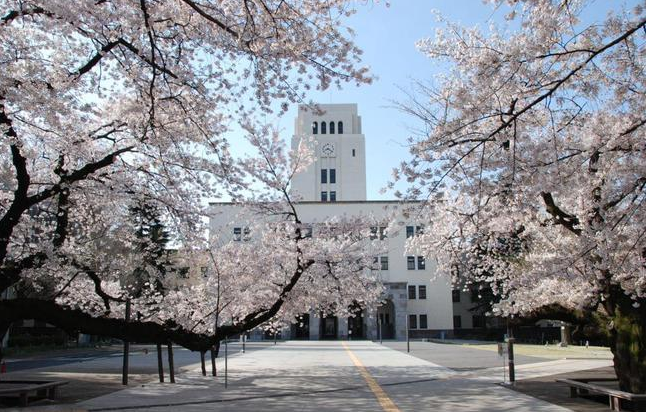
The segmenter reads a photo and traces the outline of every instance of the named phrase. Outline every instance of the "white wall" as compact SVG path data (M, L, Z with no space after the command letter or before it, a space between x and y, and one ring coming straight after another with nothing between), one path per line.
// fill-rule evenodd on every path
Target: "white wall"
M406 229L407 225L417 226L415 221L405 218L407 206L394 201L328 202L302 202L297 205L299 216L304 223L316 224L324 221L334 216L371 216L384 219L389 216L393 215L398 223L394 232L389 234L387 239L389 264L389 270L380 272L383 282L405 282L411 285L427 285L427 298L423 300L417 299L408 301L408 314L426 314L428 318L428 329L440 329L449 330L453 329L453 306L451 298L451 291L450 280L445 277L435 278L435 262L431 259L426 259L426 270L408 270L405 253ZM231 240L233 236L233 226L245 226L254 218L238 206L226 203L213 203L211 207L212 215L210 227L212 236L221 243Z
M335 191L337 201L348 200L366 200L366 178L365 137L361 132L361 118L357 115L357 104L331 104L318 106L324 114L314 113L305 106L300 106L298 116L295 122L295 131L292 141L292 148L296 148L303 139L314 138L314 146L315 162L308 167L306 171L301 173L295 177L292 183L292 191L300 195L303 201L321 201L321 191ZM332 169L336 170L336 184L321 184L320 169ZM336 128L334 134L330 134L329 127L326 134L321 133L321 122L328 124L332 121L338 126L338 121L343 122L343 134L339 134ZM321 150L325 144L331 144L334 148L334 153L330 155L326 154ZM318 122L318 134L312 134L312 122Z

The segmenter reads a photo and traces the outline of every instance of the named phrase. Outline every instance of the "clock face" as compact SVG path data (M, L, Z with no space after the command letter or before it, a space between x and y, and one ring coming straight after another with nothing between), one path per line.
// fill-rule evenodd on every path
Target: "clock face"
M322 148L322 153L327 156L331 156L334 154L335 148L334 150L334 145L330 143L325 143Z

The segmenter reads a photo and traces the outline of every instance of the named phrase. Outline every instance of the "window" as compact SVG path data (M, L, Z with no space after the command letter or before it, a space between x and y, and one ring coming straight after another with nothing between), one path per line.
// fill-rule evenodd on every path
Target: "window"
M408 288L408 299L412 300L415 299L416 299L416 287L413 285L409 285Z
M334 134L335 132L335 124L332 120L330 123L330 134Z
M330 169L329 172L329 183L334 184L336 183L336 170L334 169Z
M330 191L329 194L329 201L332 202L336 202L336 192L334 191Z
M233 230L233 240L236 241L241 241L242 239L242 228L240 227L234 227Z
M424 270L425 268L425 258L422 256L417 256L417 269L420 270Z
M385 232L387 227L383 226L378 227L373 225L370 229L371 232L370 237L371 240L375 240L375 239L379 238L379 240L384 240L387 236Z
M407 256L407 269L410 270L415 270L415 257L413 256Z
M452 302L455 303L459 303L460 301L460 290L458 290L454 289L453 291L452 289Z
M388 256L383 256L380 258L381 262L381 270L388 270Z
M418 298L421 299L426 299L426 286L424 285L420 285L418 288Z
M312 236L313 230L311 226L307 226L303 228L303 232L302 236L305 238L311 238Z
M454 329L460 329L462 326L461 320L461 316L459 315L454 315L453 318L453 325Z
M323 184L327 183L328 179L327 178L327 169L321 169L321 183Z
M356 155L356 149L352 149L352 157L355 157Z
M321 194L321 201L323 202L327 202L327 193L326 191L322 191Z
M312 133L314 134L318 134L318 124L317 122L313 122L312 125Z
M423 233L423 225L418 225L420 226L406 226L406 238L410 238L414 236L419 235Z
M206 267L200 267L201 274L204 278L208 277L208 268Z
M326 134L327 132L326 122L321 122L321 134Z
M409 329L417 329L417 316L413 314L409 315Z
M343 134L343 124L340 120L338 123L338 134Z
M419 328L422 329L427 329L428 327L427 315L426 314L423 314L419 315Z
M247 241L251 240L250 239L250 228L248 227L244 227L243 229L243 233L242 240Z

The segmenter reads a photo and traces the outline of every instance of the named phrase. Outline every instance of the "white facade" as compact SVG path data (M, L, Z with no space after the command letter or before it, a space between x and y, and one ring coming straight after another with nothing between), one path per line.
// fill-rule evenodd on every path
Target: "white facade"
M292 191L300 196L301 201L321 201L323 192L327 201L334 192L335 201L366 200L366 172L365 137L361 131L361 119L358 115L356 104L330 104L318 106L324 113L316 113L304 106L300 106L297 118L295 122L295 130L292 140L292 148L296 148L302 141L314 140L315 161L305 171L294 178L292 186ZM325 179L322 179L322 171L325 171ZM333 169L334 179L330 176Z
M379 257L383 265L380 275L387 289L387 305L364 312L360 326L356 320L340 319L319 319L316 314L309 314L306 328L310 331L291 331L291 337L316 339L321 338L347 338L349 333L356 337L378 339L379 327L377 319L381 319L383 338L405 339L407 319L411 322L411 337L438 337L451 334L453 327L453 310L450 281L445 278L434 278L435 264L420 257L405 254L405 244L407 236L414 235L421 227L406 211L412 206L395 201L366 201L365 138L361 132L361 119L354 104L338 105L319 105L325 113L316 115L301 108L296 121L296 130L291 145L297 145L303 139L315 139L316 160L307 170L294 178L292 190L303 198L296 206L301 220L313 226L334 216L371 216L379 220L394 216L398 228L387 235L387 253ZM211 233L219 236L222 242L239 239L239 235L249 223L248 218L237 206L229 203L212 203L210 225ZM334 133L330 134L329 122L335 122ZM343 123L343 133L339 135L338 122ZM326 133L322 135L321 124L326 123ZM335 179L331 183L330 172L334 168ZM326 192L325 201L321 200L321 192ZM329 192L335 192L335 200L331 199ZM313 130L314 121L319 130ZM322 169L327 176L322 177Z

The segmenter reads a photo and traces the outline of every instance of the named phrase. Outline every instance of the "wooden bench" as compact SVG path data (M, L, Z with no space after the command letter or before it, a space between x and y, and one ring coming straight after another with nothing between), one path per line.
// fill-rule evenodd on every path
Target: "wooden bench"
M68 384L68 381L39 381L17 380L0 380L0 397L18 397L20 406L25 407L27 406L30 398L30 393L32 399L41 399L46 398L51 399L55 399L58 391L58 387Z
M580 395L584 395L592 393L608 395L609 399L609 406L611 410L622 411L622 399L632 402L634 412L646 412L646 394L635 394L601 386L592 384L589 382L616 382L616 380L606 379L583 379L579 380L563 379L558 379L557 382L564 383L570 387L570 397L574 398Z

